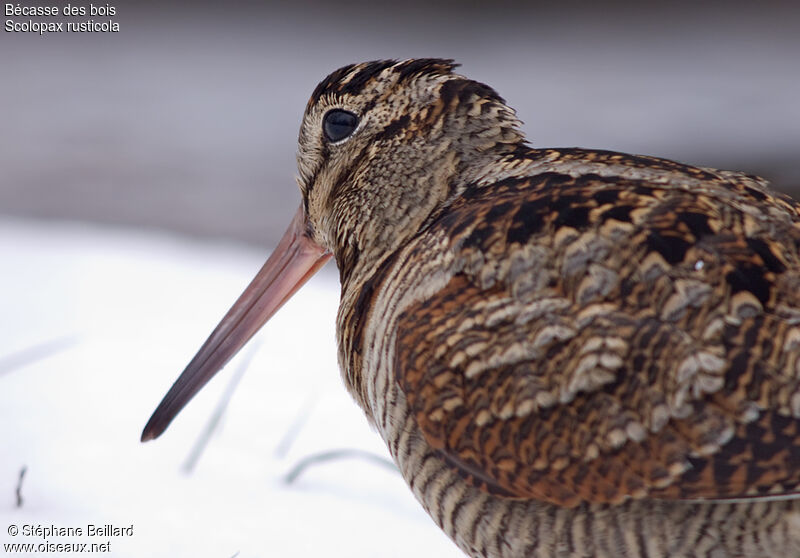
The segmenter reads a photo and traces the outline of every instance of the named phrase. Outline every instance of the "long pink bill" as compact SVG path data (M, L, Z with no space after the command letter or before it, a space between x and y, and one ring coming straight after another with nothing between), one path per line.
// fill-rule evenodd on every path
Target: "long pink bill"
M306 234L306 219L301 205L275 250L255 277L214 330L163 399L144 428L141 440L146 441L156 438L164 432L172 420L191 399L251 338L302 285L327 262L331 254L312 241Z

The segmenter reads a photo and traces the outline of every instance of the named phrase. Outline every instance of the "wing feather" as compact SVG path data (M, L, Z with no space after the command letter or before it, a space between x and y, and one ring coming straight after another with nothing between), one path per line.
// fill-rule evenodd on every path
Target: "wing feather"
M452 278L442 290L404 310L398 325L396 364L399 383L428 442L477 485L518 498L535 498L568 507L587 502L619 503L627 499L647 497L701 499L737 498L796 493L800 482L800 230L797 207L781 197L771 200L731 183L697 192L634 180L559 176L510 181L466 195L426 232L447 238L455 260Z

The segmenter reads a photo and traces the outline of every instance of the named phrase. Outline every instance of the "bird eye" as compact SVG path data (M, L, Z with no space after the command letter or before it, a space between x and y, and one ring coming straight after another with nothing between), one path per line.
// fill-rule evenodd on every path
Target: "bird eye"
M356 115L347 111L339 109L333 109L326 113L323 120L323 129L326 139L331 142L336 142L344 139L353 133L358 123L358 119Z

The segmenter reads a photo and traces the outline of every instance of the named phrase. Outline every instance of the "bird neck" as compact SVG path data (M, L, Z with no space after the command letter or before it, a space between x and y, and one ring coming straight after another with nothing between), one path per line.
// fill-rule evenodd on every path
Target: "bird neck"
M462 159L456 150L447 151L447 161L442 161L433 169L427 169L428 176L411 183L417 186L424 184L424 188L395 187L394 192L417 192L413 201L398 202L384 199L382 204L371 204L366 201L359 208L361 214L358 219L345 219L351 228L339 237L347 240L337 243L334 252L340 275L341 295L337 324L340 367L348 390L370 418L370 405L364 381L363 344L364 330L377 295L387 275L404 264L400 259L404 247L418 237L470 188L482 188L488 186L489 182L479 183L483 177L491 176L492 172L529 153L529 148L521 141L514 144L502 144L477 156ZM407 212L397 212L396 207L409 207ZM360 187L359 192L363 196L366 189Z

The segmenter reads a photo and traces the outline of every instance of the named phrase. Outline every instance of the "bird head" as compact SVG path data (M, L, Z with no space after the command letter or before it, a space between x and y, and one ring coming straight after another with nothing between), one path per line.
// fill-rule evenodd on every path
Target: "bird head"
M142 434L142 441L158 437L188 401L331 256L335 256L343 286L357 284L372 273L382 261L421 230L424 225L470 185L477 185L493 163L513 153L524 141L515 113L492 88L454 73L455 63L440 59L413 59L399 62L390 60L348 65L332 73L317 86L307 104L300 129L298 153L299 185L303 201L274 252L188 365L157 408Z
M350 65L335 71L318 85L307 104L299 135L298 150L299 183L311 239L334 254L343 284L356 275L368 275L382 260L420 230L424 223L467 185L479 178L481 171L521 143L523 139L515 114L492 88L454 73L455 63L446 59L413 59L400 62L389 60Z

